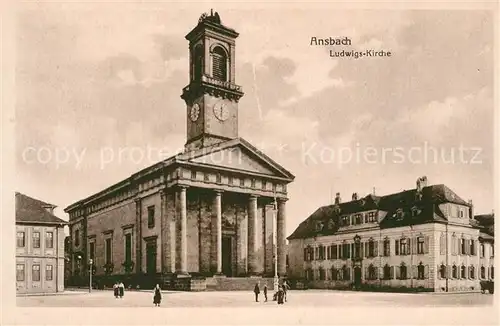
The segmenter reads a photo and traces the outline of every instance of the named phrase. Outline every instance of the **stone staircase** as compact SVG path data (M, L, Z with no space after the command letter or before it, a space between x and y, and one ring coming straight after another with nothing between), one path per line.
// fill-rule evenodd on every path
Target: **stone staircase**
M212 277L206 277L206 291L247 291L252 292L254 288L256 283L259 282L261 290L262 291L264 283L267 283L268 291L272 293L273 285L273 278L257 277L224 277L216 276Z

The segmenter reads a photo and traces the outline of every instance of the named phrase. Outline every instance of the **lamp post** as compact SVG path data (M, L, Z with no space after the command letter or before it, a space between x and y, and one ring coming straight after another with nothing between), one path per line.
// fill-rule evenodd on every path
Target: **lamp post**
M89 293L93 292L92 291L92 276L93 270L92 266L93 264L93 260L91 259L89 259Z
M274 292L276 293L278 292L279 282L278 273L277 269L278 269L277 245L277 205L276 196L274 196L273 207L273 242L274 244L273 248L274 254L273 252L274 260L274 283L273 281Z

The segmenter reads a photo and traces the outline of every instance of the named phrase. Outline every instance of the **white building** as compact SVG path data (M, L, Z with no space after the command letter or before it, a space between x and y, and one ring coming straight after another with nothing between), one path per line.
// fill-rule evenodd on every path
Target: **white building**
M493 228L484 227L484 219L492 223L493 218L474 219L472 202L467 203L445 185L427 186L427 178L418 178L416 189L383 196L369 195L360 199L355 193L350 202L342 203L338 193L334 205L321 207L297 227L289 238L289 278L306 278L311 288L348 288L353 286L389 288L414 288L427 291L476 291L480 289L480 280L491 280L494 276Z

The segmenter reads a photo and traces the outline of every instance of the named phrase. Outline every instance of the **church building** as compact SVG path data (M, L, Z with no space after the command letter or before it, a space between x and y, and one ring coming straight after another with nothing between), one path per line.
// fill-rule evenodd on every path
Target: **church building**
M71 259L72 278L86 279L91 261L95 280L102 276L140 275L155 277L168 275L176 278L193 275L227 278L274 275L274 259L277 259L277 271L282 277L286 272L286 217L287 185L295 179L292 174L238 135L238 103L243 94L242 87L236 84L235 57L237 32L223 25L218 13L202 14L197 24L185 37L189 42L190 70L189 83L182 91L181 97L186 103L187 140L183 152L144 169L117 183L91 196L70 205L64 210L70 215ZM277 245L277 257L272 254Z

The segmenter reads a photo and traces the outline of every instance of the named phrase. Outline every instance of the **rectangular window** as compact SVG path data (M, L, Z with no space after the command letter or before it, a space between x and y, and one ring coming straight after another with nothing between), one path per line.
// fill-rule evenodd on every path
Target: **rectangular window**
M409 241L406 239L401 239L400 242L400 250L399 248L400 255L405 255L409 254Z
M132 235L130 234L126 234L125 237L125 261L127 262L131 262L132 260Z
M424 239L423 237L419 237L417 240L417 254L424 254Z
M191 171L191 178L192 180L196 180L196 171Z
M17 241L17 247L21 248L24 247L25 247L25 232L17 232L17 238L16 243Z
M112 261L112 240L113 239L109 238L105 240L105 260L106 264L110 264Z
M480 256L481 258L485 257L485 246L482 242L480 246Z
M475 256L476 254L476 241L474 240L470 240L470 249L469 251L470 255Z
M16 280L19 281L24 281L25 279L25 265L23 264L17 264L16 267Z
M384 256L390 256L390 239L389 241L388 239L384 241Z
M333 245L332 248L332 259L338 259L338 252L337 245Z
M240 187L244 187L244 181L245 181L243 177L239 179L239 183Z
M36 282L39 282L40 280L40 265L38 264L34 264L32 267L32 280Z
M54 245L53 238L53 232L46 232L45 239L45 247L51 249L52 249Z
M155 206L150 206L147 208L148 214L148 228L154 228L155 224Z
M355 214L354 217L354 224L362 224L362 214Z
M36 231L38 232L33 232L33 248L40 248L40 232Z
M80 237L79 230L75 230L75 235L74 233L75 240L74 238L74 243L76 247L79 247L80 243Z
M460 239L460 253L461 255L465 255L466 253L466 243L465 239L461 238L463 239Z
M45 277L46 281L52 281L53 279L53 266L51 265L46 265Z

